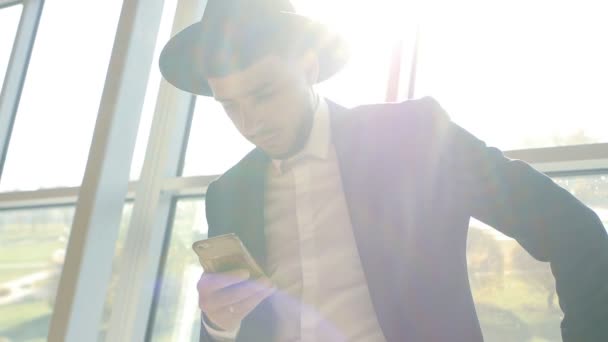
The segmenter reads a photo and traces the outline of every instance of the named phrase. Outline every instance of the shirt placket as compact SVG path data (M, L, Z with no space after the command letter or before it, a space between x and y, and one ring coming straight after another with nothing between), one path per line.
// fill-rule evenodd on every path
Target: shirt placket
M294 166L293 170L296 198L296 213L300 246L302 268L302 299L301 322L301 342L316 341L317 316L316 311L318 292L318 268L316 263L317 257L314 235L315 230L313 221L311 183L311 167L307 165Z

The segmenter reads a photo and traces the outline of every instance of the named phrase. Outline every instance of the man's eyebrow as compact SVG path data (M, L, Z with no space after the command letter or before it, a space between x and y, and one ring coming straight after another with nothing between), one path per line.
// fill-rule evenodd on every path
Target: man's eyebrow
M247 92L247 95L257 95L264 92L265 91L274 86L274 82L272 81L267 81L256 87ZM234 99L224 98L215 98L216 101L221 102L232 102L233 100Z

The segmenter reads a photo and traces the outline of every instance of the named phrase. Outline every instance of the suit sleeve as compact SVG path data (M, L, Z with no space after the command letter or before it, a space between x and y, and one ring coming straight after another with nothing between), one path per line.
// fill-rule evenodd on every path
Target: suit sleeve
M447 178L458 198L463 199L472 216L515 239L535 258L549 263L556 282L557 291L564 316L561 326L563 341L608 341L608 236L598 216L580 201L549 178L522 161L508 159L497 149L489 147L465 130L451 122L437 102L430 98L425 98L427 109L426 114L434 120L435 134L441 142L442 170L450 170Z
M208 235L213 236L218 235L217 229L219 228L216 222L216 216L219 211L217 205L218 201L215 190L214 183L211 183L207 190L205 198L205 209L208 227ZM199 342L216 342L233 341L235 340L239 330L224 332L213 329L207 325L202 314L201 315L201 325Z
M202 321L202 325L201 329L205 331L208 336L211 337L211 340L217 342L230 342L235 341L238 335L240 329L240 325L233 330L227 331L223 331L215 329L207 323L204 314L201 320Z
M208 187L205 197L205 210L208 228L208 232L212 230L211 227L215 225L214 213L218 212L214 207L215 201L214 203L213 188L213 182ZM206 325L202 323L204 319L201 311L201 322L199 342L215 342L214 338L211 335L207 330Z

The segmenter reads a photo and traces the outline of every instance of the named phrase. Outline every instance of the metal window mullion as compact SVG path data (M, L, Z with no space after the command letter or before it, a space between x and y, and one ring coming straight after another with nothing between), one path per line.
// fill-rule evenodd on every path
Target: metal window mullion
M110 277L115 244L117 239L125 197L128 187L130 166L135 145L137 132L162 12L163 0L130 0L123 3L115 41L109 66L82 186L80 191L55 305L52 315L48 340L52 342L76 342L97 340L107 287Z
M403 40L402 36L395 41L389 65L385 102L394 102L398 100L399 91L401 76L401 72L403 61L402 57L404 48Z
M539 171L550 175L555 174L565 175L570 174L574 175L577 174L601 174L608 170L608 159L592 159L590 160L569 161L561 162L531 163L529 164Z
M17 191L0 193L0 210L6 210L30 208L34 207L73 204L77 202L80 187L66 187L62 188L58 188L28 191ZM202 176L180 177L169 178L162 183L161 191L169 194L173 196L194 195L204 195L206 189L210 182L216 179L219 175L213 175L209 176ZM135 197L135 191L138 185L138 181L130 181L128 187L128 191L126 196L126 200L133 200Z
M608 143L596 143L592 144L570 145L526 149L505 151L504 154L511 158L524 160L529 163L545 163L568 162L591 160L597 160L608 159Z
M7 210L27 208L32 208L44 206L49 206L73 204L76 203L78 195L78 188L64 188L60 189L49 189L34 191L29 191L9 193L0 193L0 210Z
M175 146L171 140L179 139L179 134L166 134L170 131L179 131L181 118L188 116L181 114L188 106L179 106L177 102L192 101L192 97L185 94L177 94L178 90L170 89L163 80L160 99L164 99L166 103L157 107L153 123L142 173L136 192L132 215L118 273L118 283L115 294L106 341L143 341L151 306L166 229L169 223L171 204L173 192L162 192L163 179L167 178L167 172L171 170L171 162L177 159L171 158L180 152L170 148ZM174 91L174 96L171 100L162 95ZM171 101L177 105L171 106Z
M1 9L13 6L19 4L23 2L23 0L0 0L0 9Z
M0 93L0 181L3 171L11 135L29 63L43 7L44 0L26 0L24 2L18 29L15 38L1 92ZM10 0L6 5L12 4Z
M412 58L410 68L409 80L408 85L408 92L407 99L413 99L415 95L415 89L417 80L418 62L421 34L421 24L418 24L416 30L414 44L412 51Z
M30 191L21 191L0 193L0 210L16 209L21 208L73 204L77 202L80 187L67 187L65 188L59 188ZM128 190L125 200L133 200L136 182L130 182L128 186Z
M176 195L182 192L195 191L203 191L211 182L219 177L218 175L213 175L209 176L201 176L179 177L172 178L166 180L163 184L162 190L166 192L170 192Z
M164 190L166 181L176 178L183 153L184 141L193 107L194 96L179 90L170 85L163 79L161 83L142 173L136 191L132 216L120 264L119 275L106 341L144 341L146 334L159 273L165 239L169 230L172 204L175 191ZM177 6L175 19L172 29L172 35L188 25L201 17L206 1L197 0L180 0Z

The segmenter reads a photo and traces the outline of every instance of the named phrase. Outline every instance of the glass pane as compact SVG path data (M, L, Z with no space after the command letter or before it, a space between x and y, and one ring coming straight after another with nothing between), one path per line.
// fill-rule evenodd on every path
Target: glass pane
M0 9L0 88L1 90L10 57L21 14L22 10L22 5L18 5Z
M9 150L8 161L0 190L28 190L42 188L79 185L83 176L108 64L122 2L114 0L108 3L103 2L90 7L83 13L96 14L82 17L66 16L67 8L74 8L72 4L55 3L45 7L28 77L16 122L15 130ZM162 48L169 37L176 7L176 0L165 1L164 10L147 89L131 168L130 179L135 180L139 178L158 94L161 76L156 62ZM84 27L78 39L85 42L78 49L69 35L62 34L69 29L69 25L79 25ZM50 160L58 161L45 166L45 172L38 171L40 163ZM56 51L52 44L58 44L63 50ZM31 136L36 136L39 140L32 142ZM41 108L52 110L53 115L48 115L48 111ZM71 51L67 58L63 51Z
M478 221L472 219L468 240L468 248L467 253L470 282L485 341L490 342L531 341L561 341L560 325L562 313L558 303L554 279L548 264L535 260L514 240L485 225ZM608 175L568 177L554 179L558 184L565 188L590 207L599 215L606 227L608 227Z
M42 14L35 44L8 153L0 190L33 190L41 188L79 185L82 179L89 149L122 4L120 0L90 2L80 1L55 1L47 3Z
M239 161L247 152L255 147L241 135L228 117L219 103L210 98L197 97L188 143L184 165L183 176L207 175L221 174Z
M405 29L410 27L407 20L398 17L396 13L403 13L404 6L401 1L382 0L373 2L355 2L343 0L297 0L292 1L298 12L325 23L348 40L351 50L351 58L343 70L329 80L319 84L318 88L321 94L338 103L348 107L366 103L381 102L385 99L389 68L392 51L399 34L403 34ZM244 139L225 116L222 108L209 99L199 98L195 110L183 175L187 176L221 174L243 157L253 146ZM366 17L364 26L361 22L362 17Z
M608 21L604 20L604 3L586 0L577 2L541 0L490 1L467 0L455 2L441 2L442 11L429 10L423 26L416 91L416 97L430 95L437 99L456 122L490 144L503 149L514 149L590 143L608 141L608 104L604 99L608 86L608 44L604 44L608 30Z
M47 335L59 280L64 260L65 252L74 214L74 206L64 206L49 208L12 210L0 210L0 244L2 248L0 255L0 339L5 338L11 341L45 341ZM130 208L127 204L123 218L123 227L128 219Z
M198 295L196 289L196 284L202 273L202 269L191 247L194 241L206 238L207 234L207 226L204 207L204 201L200 199L184 199L178 201L172 229L172 233L161 286L159 294L157 310L154 314L154 322L151 341L190 341L194 342L199 340L200 318L200 312L198 308Z

